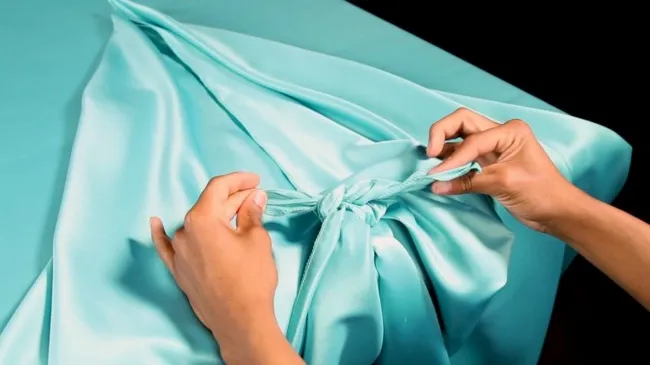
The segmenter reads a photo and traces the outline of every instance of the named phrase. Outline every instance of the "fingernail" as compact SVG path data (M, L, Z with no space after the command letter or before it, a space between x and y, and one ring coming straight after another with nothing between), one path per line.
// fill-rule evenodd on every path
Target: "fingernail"
M432 190L434 193L442 195L450 192L452 187L452 183L447 181L436 181L432 186Z
M264 209L267 202L267 196L265 192L260 190L257 190L254 194L253 198L253 202L262 209Z

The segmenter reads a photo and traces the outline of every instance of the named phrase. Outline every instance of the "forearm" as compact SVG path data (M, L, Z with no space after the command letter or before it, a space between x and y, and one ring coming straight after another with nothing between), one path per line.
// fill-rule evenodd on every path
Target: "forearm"
M571 199L567 200L567 206L563 208L564 212L560 214L550 229L550 233L564 241L575 249L584 257L607 275L630 294L646 308L650 310L650 225L624 212L590 197L582 192L576 192Z

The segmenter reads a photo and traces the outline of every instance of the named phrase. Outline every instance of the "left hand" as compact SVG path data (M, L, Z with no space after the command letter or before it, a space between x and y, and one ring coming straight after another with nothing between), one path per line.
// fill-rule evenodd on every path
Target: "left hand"
M230 363L259 363L258 359L251 358L255 353L254 348L274 334L280 334L278 341L284 340L275 318L273 301L278 279L277 271L272 254L270 237L262 224L262 215L267 198L263 191L255 190L259 183L259 176L249 173L235 173L213 178L202 193L197 202L186 215L184 225L169 239L159 218L151 218L151 232L157 251L177 283L188 299L194 311L202 323L211 330L220 347L223 358ZM237 214L237 228L233 229L229 223Z

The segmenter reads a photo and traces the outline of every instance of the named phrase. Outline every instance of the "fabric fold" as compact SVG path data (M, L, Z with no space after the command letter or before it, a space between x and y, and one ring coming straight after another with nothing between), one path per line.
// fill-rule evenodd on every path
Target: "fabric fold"
M337 276L341 273L331 268L326 272L331 257L334 253L337 245L359 245L370 248L370 231L355 236L358 242L343 242L344 238L348 236L347 230L368 230L378 224L390 206L406 194L423 189L435 181L449 181L464 175L472 170L480 172L480 166L474 163L440 173L428 174L429 170L437 164L427 161L402 182L378 179L359 181L349 186L340 185L315 198L303 193L292 191L269 191L266 214L273 216L293 215L314 211L323 222L304 271L293 308L293 312L286 335L298 353L304 353L303 345L308 313L317 290L333 295L335 289L322 285L320 280L323 275ZM350 217L344 231L343 221L346 216ZM358 270L364 266L353 265ZM344 255L339 250L336 255ZM374 282L366 285L374 286ZM367 360L373 362L374 357ZM377 295L379 302L381 296ZM378 352L373 356L378 356Z
M55 235L53 257L0 336L0 360L13 364L222 364L217 345L194 315L185 298L159 260L150 241L147 222L150 215L160 216L168 227L179 225L210 177L240 170L257 172L270 197L264 223L271 236L280 279L275 298L276 318L292 345L310 364L431 363L439 364L534 363L541 347L565 251L562 243L522 226L489 197L478 195L444 197L433 195L427 187L436 180L450 180L481 168L474 163L440 174L426 174L439 160L426 158L422 150L430 123L464 105L503 123L519 108L431 90L368 66L228 31L180 23L152 9L126 0L112 0L114 33L82 98L83 107ZM612 156L630 157L626 145L606 131L573 117L526 109L525 113L556 166L569 178L584 181L590 176L603 176L594 153L603 137ZM621 180L608 177L599 193L610 194ZM562 137L549 132L555 124L564 127Z

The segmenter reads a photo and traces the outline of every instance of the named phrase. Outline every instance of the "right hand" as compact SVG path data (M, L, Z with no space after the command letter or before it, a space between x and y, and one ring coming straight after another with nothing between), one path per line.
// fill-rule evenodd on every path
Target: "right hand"
M431 126L427 155L444 159L442 163L434 168L431 172L441 172L476 160L482 167L483 171L479 173L471 173L448 182L439 181L432 185L433 192L440 195L449 195L469 193L478 193L490 195L500 202L514 216L528 226L539 231L548 232L555 219L561 216L561 211L580 191L562 176L535 137L529 126L521 120L511 120L501 125L471 110L460 108ZM446 143L446 140L460 137L464 140L459 143Z

